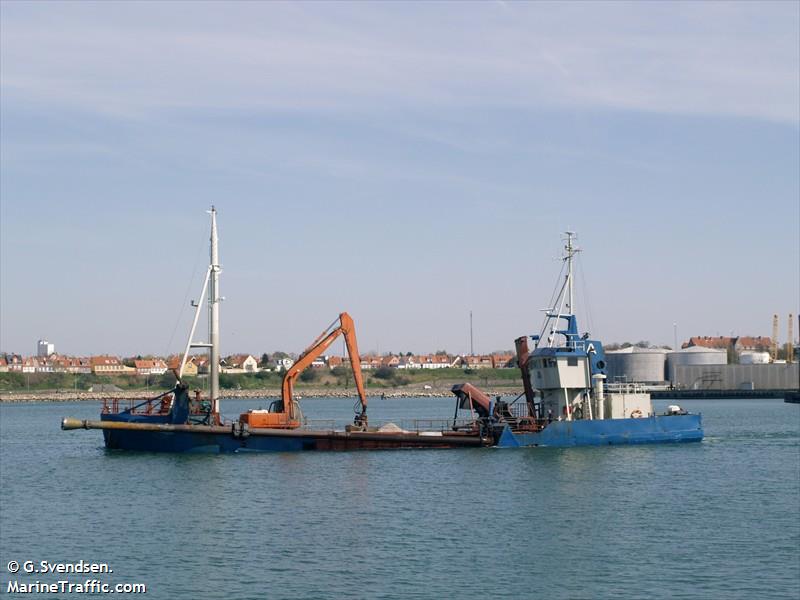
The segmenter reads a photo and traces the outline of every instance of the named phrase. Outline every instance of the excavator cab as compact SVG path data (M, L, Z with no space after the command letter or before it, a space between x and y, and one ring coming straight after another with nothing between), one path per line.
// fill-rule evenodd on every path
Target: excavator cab
M252 428L262 428L293 429L301 426L301 422L299 419L291 417L283 410L276 407L275 405L283 402L279 400L272 403L269 410L251 410L240 415L239 421L246 424Z

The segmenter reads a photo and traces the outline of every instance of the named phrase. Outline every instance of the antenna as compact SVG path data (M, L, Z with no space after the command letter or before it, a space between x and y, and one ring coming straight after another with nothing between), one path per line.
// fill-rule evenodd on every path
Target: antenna
M215 208L212 204L210 212L211 218L209 280L209 291L208 295L209 311L209 375L210 381L209 394L212 407L212 413L219 415L219 361L220 357L219 334L219 306L220 302L219 285L219 274L221 270L218 251L218 238Z
M577 237L574 231L566 231L563 239L567 242L564 248L565 252L560 259L566 266L566 274L560 288L553 296L554 302L552 310L546 314L539 340L547 340L547 347L554 347L556 333L564 333L556 330L561 318L569 318L570 323L575 324L573 280L573 257L581 250L573 245L573 240Z
M473 327L473 313L471 309L469 314L470 316L470 355L474 357L474 350Z
M573 239L577 238L576 233L572 231L565 231L566 238L565 255L562 260L567 261L567 269L566 280L568 292L568 314L575 315L574 304L574 293L573 270L573 259L576 253L581 250L573 245Z

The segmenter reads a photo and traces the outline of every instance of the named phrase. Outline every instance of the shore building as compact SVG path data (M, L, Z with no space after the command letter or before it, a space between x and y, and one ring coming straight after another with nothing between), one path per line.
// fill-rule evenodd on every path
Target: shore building
M54 344L44 339L40 339L37 343L37 356L41 358L45 358L55 353L55 348Z

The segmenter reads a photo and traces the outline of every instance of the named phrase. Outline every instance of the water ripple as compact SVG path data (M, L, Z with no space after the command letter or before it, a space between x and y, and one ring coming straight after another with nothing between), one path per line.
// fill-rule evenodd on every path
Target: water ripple
M115 581L143 581L149 585L148 598L185 599L449 598L800 598L800 528L797 517L800 500L800 414L799 407L771 401L686 401L689 409L703 412L707 436L702 444L606 448L374 452L207 456L186 456L108 452L101 447L98 432L60 432L57 425L66 413L81 418L95 417L99 407L93 404L0 406L0 560L94 560L112 563ZM372 401L371 418L451 417L453 402L438 399ZM311 418L349 418L351 400L312 400L303 407ZM225 402L233 414L259 402Z

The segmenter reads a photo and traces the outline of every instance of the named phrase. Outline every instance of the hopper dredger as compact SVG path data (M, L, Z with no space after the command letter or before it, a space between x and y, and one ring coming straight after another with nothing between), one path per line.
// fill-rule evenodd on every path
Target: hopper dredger
M211 210L210 262L200 298L207 296L209 342L195 342L194 337L203 302L192 303L197 308L173 390L123 406L119 400L105 401L99 420L62 419L62 429L102 429L107 449L164 452L255 452L362 449L569 446L701 441L703 434L701 416L689 414L675 406L656 416L648 393L634 385L606 383L605 358L601 342L579 334L573 307L573 234L568 232L564 260L566 275L552 308L547 309L542 333L530 337L534 347L530 351L527 336L516 339L517 362L522 374L523 393L510 401L491 397L469 383L455 385L456 413L452 419L414 421L407 429L394 425L368 426L367 397L362 378L353 320L344 312L302 353L295 364L284 373L281 399L274 401L268 410L250 410L232 421L225 421L219 411L219 272L216 210ZM344 336L359 398L353 423L341 429L313 427L303 416L293 394L294 379L340 336ZM205 399L182 382L183 370L192 347L209 351L209 395Z

